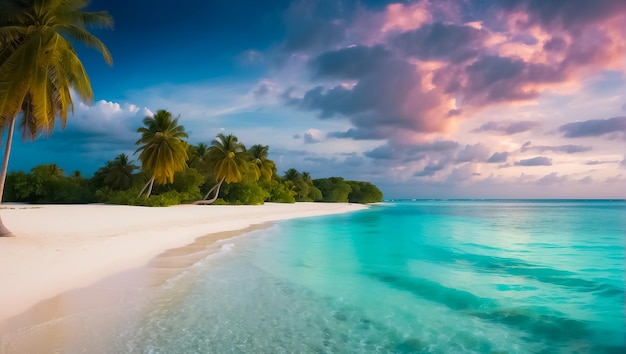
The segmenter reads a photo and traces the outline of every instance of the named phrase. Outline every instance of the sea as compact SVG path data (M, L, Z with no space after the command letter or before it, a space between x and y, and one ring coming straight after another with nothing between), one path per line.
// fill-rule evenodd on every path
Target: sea
M112 328L90 330L86 341L67 352L96 352L95 347L111 353L520 353L626 353L625 304L625 266L626 200L410 200L386 202L370 206L367 210L329 216L294 219L215 243L205 257L150 291L149 300L131 301Z

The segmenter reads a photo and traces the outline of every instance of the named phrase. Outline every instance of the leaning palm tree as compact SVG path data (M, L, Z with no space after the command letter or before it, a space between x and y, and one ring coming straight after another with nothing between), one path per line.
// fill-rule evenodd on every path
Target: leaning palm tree
M231 134L226 135L219 133L208 150L208 162L212 168L214 177L218 183L208 191L203 200L194 202L197 204L210 204L217 200L222 182L231 183L242 182L244 172L247 168L249 158L244 145L238 141L237 137ZM215 195L208 201L209 195L215 191Z
M86 12L82 10L89 4L89 0L24 0L22 1L2 1L2 11L0 11L0 130L8 130L6 145L0 176L0 202L3 193L15 125L18 118L23 140L33 140L41 134L49 134L53 131L57 117L64 128L67 118L68 112L73 112L73 104L70 89L75 91L80 100L87 103L93 101L93 94L88 76L72 45L72 40L95 48L101 53L108 64L112 63L111 55L103 43L88 31L88 27L112 27L112 18L105 12ZM2 223L0 218L0 236L13 236Z
M139 197L145 193L144 197L148 198L151 193L154 183L161 184L172 183L176 172L184 170L187 166L186 162L188 158L187 145L183 138L188 138L183 126L178 125L178 118L172 119L171 113L165 110L158 110L156 114L152 117L148 116L143 119L144 126L136 130L143 135L136 143L139 147L135 153L140 152L139 159L142 163L142 171L152 177L149 180L139 193Z
M276 170L275 164L272 160L268 159L268 151L269 147L266 145L255 144L248 151L251 161L251 169L254 174L255 180L259 180L267 182L270 181Z

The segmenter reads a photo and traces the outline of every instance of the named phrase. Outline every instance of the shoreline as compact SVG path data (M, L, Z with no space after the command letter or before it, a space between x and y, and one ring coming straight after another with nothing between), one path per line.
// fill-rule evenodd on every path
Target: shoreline
M4 224L17 236L13 238L0 239L0 304L0 324L27 311L41 302L72 290L92 285L105 278L127 270L147 265L161 254L191 245L200 238L226 232L229 237L244 233L252 226L290 219L344 213L366 209L367 205L336 203L307 203L285 204L268 203L257 206L206 206L184 205L162 208L94 204L80 205L42 205L4 204L1 211ZM228 237L217 235L211 243Z

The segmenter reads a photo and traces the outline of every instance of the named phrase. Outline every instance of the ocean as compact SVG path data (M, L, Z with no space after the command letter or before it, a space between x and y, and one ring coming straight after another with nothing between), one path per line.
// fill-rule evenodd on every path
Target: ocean
M92 352L90 344L117 353L622 353L626 352L625 307L625 263L626 201L500 201L409 201L387 202L371 206L368 210L346 214L288 220L249 234L217 242L208 256L151 291L149 300L131 302L108 334L93 328L92 339L73 348L77 351Z

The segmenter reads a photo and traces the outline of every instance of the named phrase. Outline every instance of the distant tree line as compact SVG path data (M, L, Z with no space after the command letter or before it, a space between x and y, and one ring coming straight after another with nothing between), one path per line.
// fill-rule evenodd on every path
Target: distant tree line
M292 168L279 175L274 162L268 158L269 147L265 145L254 145L248 148L233 135L218 134L209 146L203 143L191 145L186 142L187 134L176 118L164 110L159 110L154 116L144 118L144 126L138 129L140 137L137 141L140 165L135 164L127 155L122 154L107 162L90 178L83 177L78 170L68 175L55 164L40 165L31 169L30 173L15 171L8 174L3 201L38 203L80 203L101 202L113 204L164 206L186 203L207 204L262 204L266 202L292 203L297 202L333 202L374 203L382 200L382 193L373 183L358 181L347 181L340 177L314 179L307 173Z

